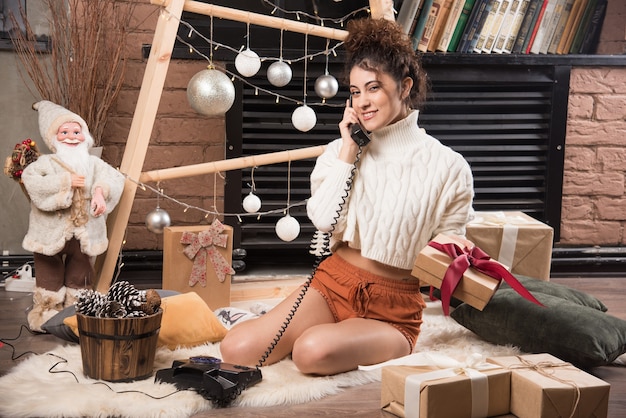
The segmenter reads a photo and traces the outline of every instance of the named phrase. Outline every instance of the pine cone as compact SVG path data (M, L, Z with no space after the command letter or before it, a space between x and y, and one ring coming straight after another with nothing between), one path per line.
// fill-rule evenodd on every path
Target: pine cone
M104 306L100 313L99 317L108 318L122 318L126 317L127 313L126 309L120 302L114 301L109 300Z
M77 295L77 299L75 303L76 311L78 313L89 316L98 316L97 314L101 311L106 303L106 296L98 292L91 289L81 289Z
M151 315L156 313L160 307L161 303L161 298L157 291L153 289L148 289L150 290L145 291L145 302L140 305L139 309L147 315Z
M135 310L143 303L140 291L127 281L121 281L113 284L109 289L107 293L107 299L110 301L114 301L118 302L124 307L127 312Z

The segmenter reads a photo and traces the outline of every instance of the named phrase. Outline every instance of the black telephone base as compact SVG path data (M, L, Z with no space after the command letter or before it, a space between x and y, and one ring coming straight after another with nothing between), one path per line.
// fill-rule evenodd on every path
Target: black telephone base
M171 368L158 370L154 380L173 384L180 390L195 390L206 399L210 400L216 405L222 407L228 406L244 389L253 385L262 380L262 375L259 369L225 363L218 358L209 356L198 356L183 360L175 360Z

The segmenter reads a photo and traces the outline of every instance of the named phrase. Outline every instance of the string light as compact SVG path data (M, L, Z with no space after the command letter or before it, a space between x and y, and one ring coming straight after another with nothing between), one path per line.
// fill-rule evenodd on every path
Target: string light
M178 35L176 37L178 41L200 56L205 59L216 68L230 76L232 81L238 80L247 85L255 90L255 95L258 95L260 91L266 94L275 96L279 99L299 105L303 103L301 99L293 98L284 95L256 85L235 73L228 70L224 67L213 63L212 54L213 48L211 48L211 56L209 57L204 54L193 45L182 37ZM343 46L343 41L339 41L333 46L317 52L311 53L306 53L301 57L293 58L285 61L289 64L307 59L311 60L318 56L325 55L332 53L334 57L337 57L336 49ZM215 49L221 47L237 54L241 51L232 47L215 41L206 37L199 32L195 30L191 24L183 20L177 18L180 24L193 31L205 42L210 45L215 45ZM346 103L333 103L323 100L323 101L312 103L306 103L310 106L324 106L340 108L344 107ZM261 61L279 60L281 58L271 57L259 57Z
M268 0L263 0L264 3L273 8L273 10L271 14L275 14L277 10L286 15L294 15L298 21L301 20L301 16L315 21L319 22L320 26L325 26L325 22L331 22L335 24L339 24L343 26L343 23L350 18L355 16L363 12L370 14L370 10L368 6L365 6L359 9L357 9L342 17L336 18L331 18L321 17L317 14L313 15L303 12L300 10L290 10L284 9Z

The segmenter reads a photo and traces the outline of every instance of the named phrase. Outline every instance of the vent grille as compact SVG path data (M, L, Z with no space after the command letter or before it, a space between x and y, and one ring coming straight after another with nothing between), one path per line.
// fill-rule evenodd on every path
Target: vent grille
M420 115L420 125L442 142L464 155L471 166L475 181L475 209L480 210L520 210L553 226L557 240L560 215L564 134L569 73L563 78L554 66L525 66L431 65L425 66L431 80L431 91L427 105ZM345 103L347 92L343 91L331 101L340 107L314 107L317 115L317 126L307 133L299 132L291 125L291 114L297 105L287 101L276 103L275 97L264 93L256 95L253 88L239 85L238 104L229 112L227 124L230 158L325 144L338 136L337 125L342 115L341 104ZM254 168L256 192L263 202L262 212L284 208L287 203L287 187L291 189L290 200L292 204L305 200L310 195L309 176L315 162L311 160L292 161L288 185L288 163ZM275 235L274 226L283 213L259 217L247 217L231 222L235 227L235 245L246 250L288 248L307 253L314 229L308 220L304 205L290 209L290 214L299 220L301 227L300 238L286 244ZM242 212L241 201L250 191L252 169L228 173L226 204L228 212ZM302 97L302 70L294 69L294 80L279 93L289 97ZM253 79L253 84L274 91L278 90L267 83L264 75ZM307 81L307 90L312 103L319 101L314 92L314 78ZM309 74L322 74L325 68L309 66ZM331 74L338 74L341 69L331 69Z

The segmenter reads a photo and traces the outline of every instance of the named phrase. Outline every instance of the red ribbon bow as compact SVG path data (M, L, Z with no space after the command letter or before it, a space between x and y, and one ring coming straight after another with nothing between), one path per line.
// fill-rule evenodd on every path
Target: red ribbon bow
M199 282L204 288L206 285L206 270L207 256L211 261L216 274L220 282L225 282L226 275L235 273L234 269L230 266L226 260L218 251L216 246L225 248L229 237L222 233L226 227L217 219L211 224L210 228L197 234L190 232L183 232L180 242L189 245L182 251L188 258L194 261L189 281L189 286L193 286Z
M463 249L454 243L447 243L443 244L432 240L428 245L450 256L453 260L449 266L443 278L440 290L443 310L445 315L449 315L449 308L451 297L461 280L465 271L470 267L482 273L499 280L503 280L508 284L519 294L526 299L541 306L543 306L503 265L492 260L490 256L478 247L475 247L470 250L466 247Z

